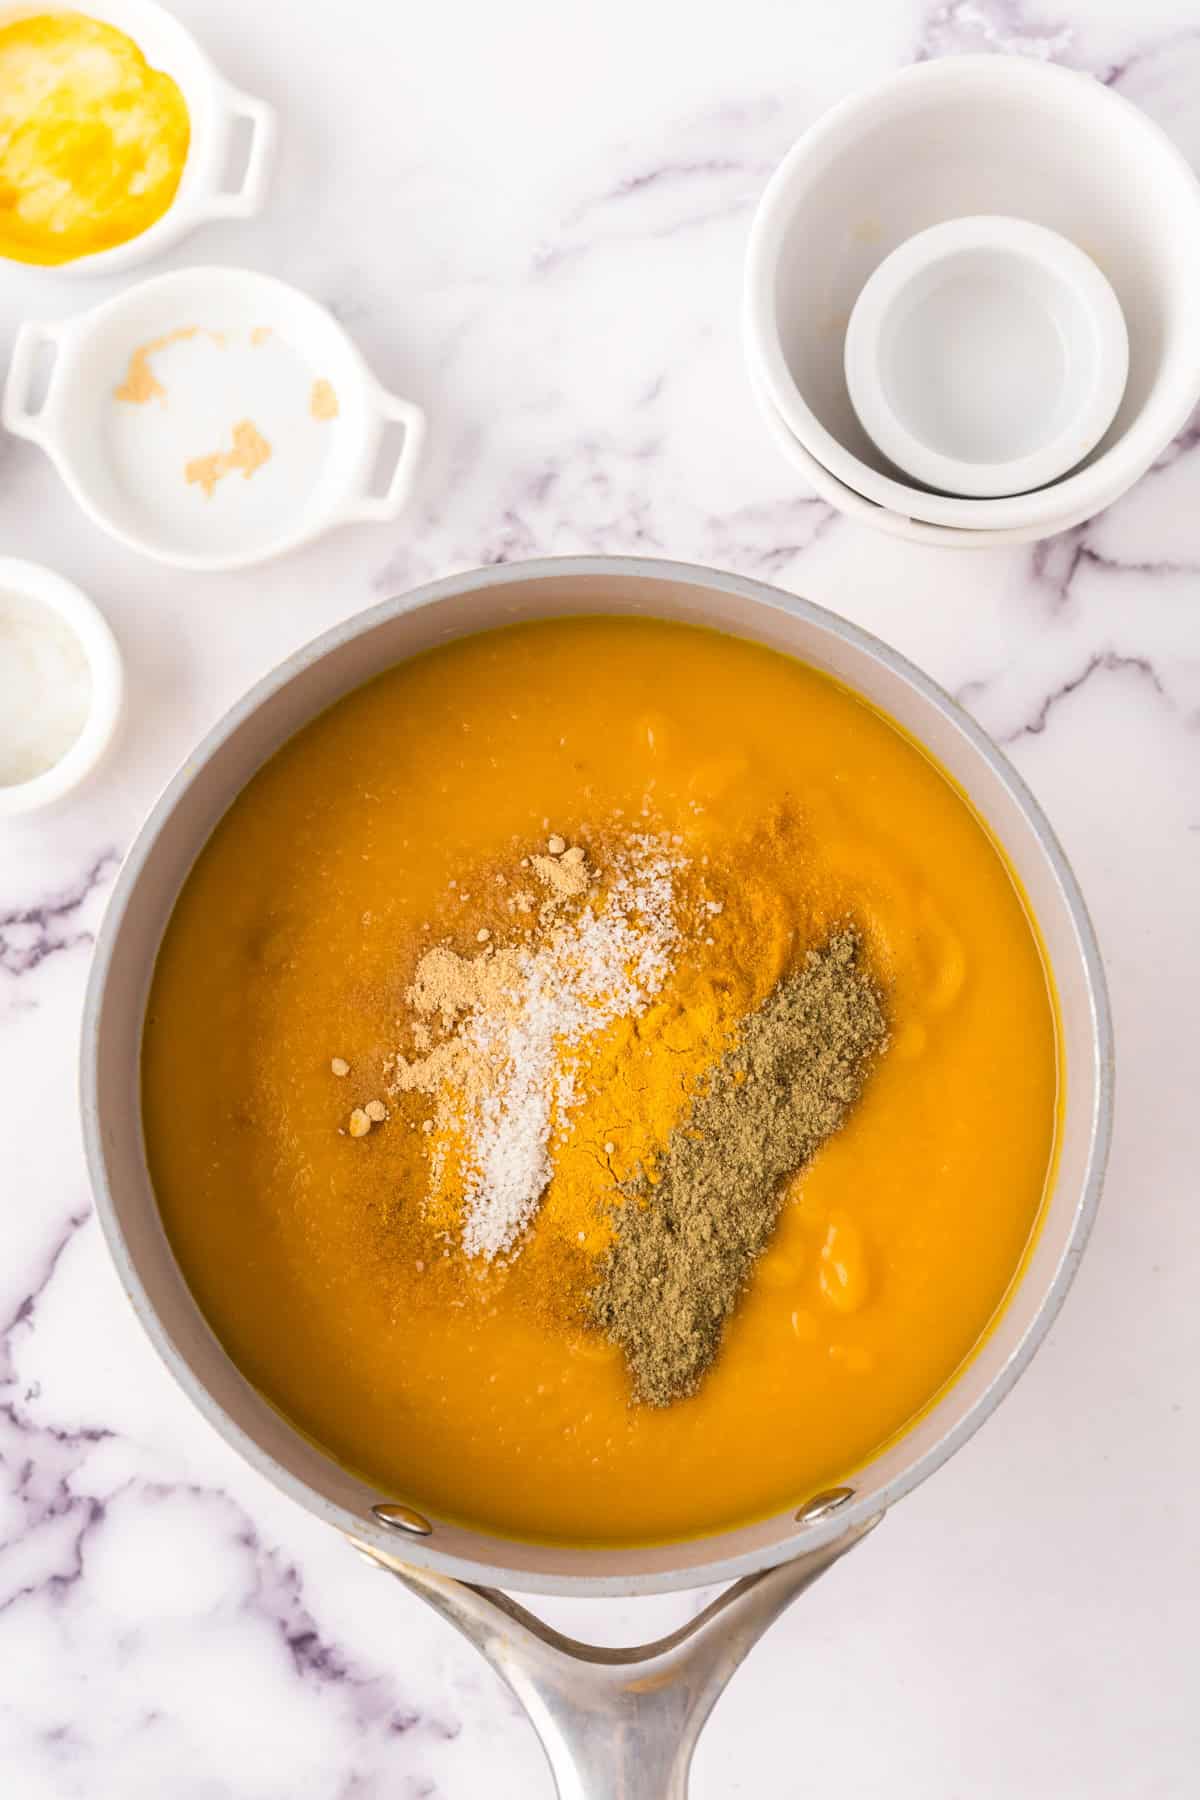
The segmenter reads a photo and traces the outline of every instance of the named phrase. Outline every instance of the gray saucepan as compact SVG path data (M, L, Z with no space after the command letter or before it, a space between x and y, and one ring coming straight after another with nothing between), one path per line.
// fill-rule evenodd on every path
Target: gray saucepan
M892 650L833 614L752 581L679 564L639 559L579 558L485 569L385 602L333 629L258 684L209 735L164 791L123 865L97 944L82 1034L82 1102L90 1172L105 1233L123 1288L158 1352L193 1403L250 1464L439 1610L486 1654L522 1700L544 1744L563 1800L682 1800L696 1736L726 1680L781 1609L869 1531L889 1507L936 1470L981 1425L1025 1368L1061 1305L1081 1257L1097 1205L1110 1134L1113 1070L1110 1015L1102 966L1083 898L1056 838L1028 789L990 740L936 685ZM206 1324L170 1252L143 1155L138 1072L143 1013L158 945L182 882L216 823L260 765L313 716L387 666L454 638L517 620L573 613L642 614L714 627L805 660L874 703L913 736L955 779L1008 855L1039 922L1059 997L1065 1084L1060 1153L1044 1224L1017 1290L981 1350L930 1410L837 1490L804 1496L768 1519L686 1542L602 1551L506 1540L417 1512L418 1496L377 1492L294 1431L241 1376ZM642 1594L724 1581L733 1583L704 1614L670 1638L631 1650L600 1650L560 1637L499 1589L592 1596Z

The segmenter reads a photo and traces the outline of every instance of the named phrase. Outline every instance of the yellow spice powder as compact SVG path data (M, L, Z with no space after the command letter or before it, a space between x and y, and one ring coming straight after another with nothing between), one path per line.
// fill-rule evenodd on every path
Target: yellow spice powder
M315 420L326 421L336 418L339 412L339 404L336 392L332 385L327 379L321 378L313 382L310 398L310 414Z
M248 479L272 456L271 446L249 419L238 422L233 429L231 450L211 453L191 459L185 466L185 477L188 484L200 484L207 498L211 498L219 482L229 474L240 471L244 479Z
M830 910L815 894L806 909L789 902L767 874L775 858L802 856L802 838L796 820L778 815L727 853L701 863L693 859L681 877L681 910L691 922L686 946L656 1002L639 1018L618 1021L592 1047L577 1083L585 1099L574 1116L571 1134L553 1148L553 1175L543 1199L537 1227L547 1249L581 1247L589 1258L605 1250L613 1238L612 1191L644 1169L652 1178L674 1128L733 1039L740 1021L755 1009L827 925Z
M190 340L196 337L199 327L190 326L177 329L136 347L131 354L124 380L114 391L114 398L127 404L144 405L156 397L165 403L166 390L151 367L150 358L177 342Z

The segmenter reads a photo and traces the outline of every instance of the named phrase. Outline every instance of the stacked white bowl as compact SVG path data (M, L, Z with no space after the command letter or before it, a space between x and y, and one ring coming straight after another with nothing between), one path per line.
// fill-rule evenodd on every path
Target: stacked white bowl
M951 57L910 67L832 108L792 149L769 182L752 227L747 261L745 335L752 385L775 441L807 485L841 510L896 536L962 546L1027 541L1068 529L1107 507L1146 471L1200 403L1200 184L1172 141L1138 109L1088 76L1017 56ZM980 380L964 413L1005 449L1004 468L960 445L964 407L949 421L935 399L939 370L922 368L920 354L937 356L939 330L954 303L976 308L961 336L957 378L974 352ZM978 268L921 311L912 302L935 285L923 274L983 245L1000 285L981 304ZM1039 327L1023 333L1004 297L1023 297L1057 338L1053 383L1046 380L1047 345L1014 384L1012 364L1022 345L1039 350Z

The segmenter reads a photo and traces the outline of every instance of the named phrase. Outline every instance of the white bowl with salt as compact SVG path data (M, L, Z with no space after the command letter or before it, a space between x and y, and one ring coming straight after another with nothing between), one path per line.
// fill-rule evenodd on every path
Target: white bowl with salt
M32 813L61 799L92 773L112 741L120 716L123 692L123 663L111 630L95 604L74 585L44 567L24 561L0 558L0 817Z

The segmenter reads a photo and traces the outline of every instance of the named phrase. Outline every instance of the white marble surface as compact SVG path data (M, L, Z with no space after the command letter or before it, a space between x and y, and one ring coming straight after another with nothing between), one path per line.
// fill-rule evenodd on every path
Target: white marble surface
M393 1800L538 1800L551 1790L533 1735L481 1661L421 1608L241 1466L173 1388L120 1302L91 1211L75 1116L75 1035L91 940L113 873L146 805L192 742L251 681L309 636L385 592L476 563L582 550L664 553L764 576L859 620L919 659L1004 742L1056 821L1094 909L1113 983L1121 1072L1116 1142L1101 1219L1074 1294L1037 1362L991 1425L762 1642L718 1709L695 1764L698 1800L833 1792L847 1800L1168 1800L1200 1792L1200 1715L1195 1704L1200 1218L1195 1198L1200 820L1200 433L1192 432L1131 495L1086 529L1035 550L944 553L872 537L800 491L763 435L744 382L736 330L740 259L752 205L771 166L814 114L853 86L905 61L967 47L1054 57L1104 74L1200 157L1200 24L1185 0L972 0L926 8L910 0L606 0L605 6L516 4L181 0L179 8L235 80L279 104L284 147L268 215L195 238L175 260L240 260L302 284L336 308L385 379L429 407L434 447L410 516L395 527L361 528L248 576L189 578L125 555L82 520L36 449L0 443L0 551L43 559L85 585L106 608L129 659L131 723L103 777L53 819L0 828L0 1784L5 1800ZM689 1616L694 1595L653 1602L545 1605L557 1623L615 1642ZM96 288L7 267L0 279L0 355L18 319L88 304Z

